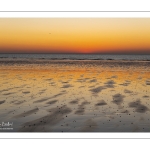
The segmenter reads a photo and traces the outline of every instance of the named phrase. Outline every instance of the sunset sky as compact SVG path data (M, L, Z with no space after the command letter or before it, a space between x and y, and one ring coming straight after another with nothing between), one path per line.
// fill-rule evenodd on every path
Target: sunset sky
M150 18L0 18L0 53L100 53L136 54L150 54Z

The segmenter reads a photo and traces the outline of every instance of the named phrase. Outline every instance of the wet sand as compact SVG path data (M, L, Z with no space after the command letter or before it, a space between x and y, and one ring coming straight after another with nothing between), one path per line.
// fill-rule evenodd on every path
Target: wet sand
M150 61L138 61L104 60L35 60L29 59L25 60L1 58L0 63L0 122L13 122L13 130L0 130L0 132L150 132Z

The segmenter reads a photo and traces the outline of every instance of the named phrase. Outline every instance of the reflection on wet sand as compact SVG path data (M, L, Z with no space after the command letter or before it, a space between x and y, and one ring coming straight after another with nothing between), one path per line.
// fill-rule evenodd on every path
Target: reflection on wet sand
M145 105L141 104L141 101L139 100L134 101L136 102L131 102L129 103L129 107L131 107L135 108L135 111L140 113L144 113L144 112L148 111L148 109Z
M93 88L90 90L93 94L97 94L103 90L104 89L106 89L102 86L98 86L100 87Z
M115 82L112 80L110 80L105 83L107 88L114 88L115 86L114 87Z
M124 93L131 93L133 92L127 89L126 90L125 88Z
M53 100L46 103L47 104L53 104L57 102L57 100Z
M84 122L83 126L81 127L80 132L90 132L94 131L97 127L97 123L91 119L88 119L88 120Z
M0 101L0 104L2 104L6 101L5 100L1 100L3 101Z
M25 123L20 129L19 131L26 131L30 132L31 130L31 132L36 131L36 132L43 131L52 131L54 130L50 129L63 119L64 116L71 112L71 109L67 108L69 107L64 106L60 108L61 109L55 108L48 111L51 112L47 115L36 120L29 122ZM47 127L48 125L48 129Z
M113 95L113 101L112 102L118 105L120 105L123 101L124 96L118 93L118 94Z
M58 60L50 61L46 60L28 61L3 61L0 62L0 85L1 83L0 92L0 120L13 122L13 131L30 132L149 132L150 116L150 62L148 61L117 61L110 60L106 61L98 61L94 60L90 61L82 60L78 61L72 60Z
M73 100L69 103L72 104L78 104L78 100L79 102L78 98L77 100Z
M82 115L83 115L83 114L85 110L86 105L90 103L86 101L85 101L81 103L81 106L80 104L76 112L75 113L75 114Z
M103 100L102 100L95 105L98 106L107 105L107 103Z
M37 111L40 109L36 108L34 109L33 109L23 113L16 116L14 117L16 118L25 117L32 114L37 112Z

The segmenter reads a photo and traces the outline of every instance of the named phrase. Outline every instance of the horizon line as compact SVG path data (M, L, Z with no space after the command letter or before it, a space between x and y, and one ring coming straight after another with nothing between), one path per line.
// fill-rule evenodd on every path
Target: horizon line
M72 54L85 55L150 55L150 53L50 53L46 52L40 53L33 53L35 52L31 53L26 52L20 53L15 53L17 52L13 53L9 53L5 52L7 53L1 53L0 51L0 54Z

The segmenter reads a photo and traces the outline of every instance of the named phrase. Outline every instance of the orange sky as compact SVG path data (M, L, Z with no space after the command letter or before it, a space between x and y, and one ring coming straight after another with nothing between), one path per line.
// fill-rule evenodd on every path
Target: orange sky
M0 53L150 53L150 18L0 18Z

